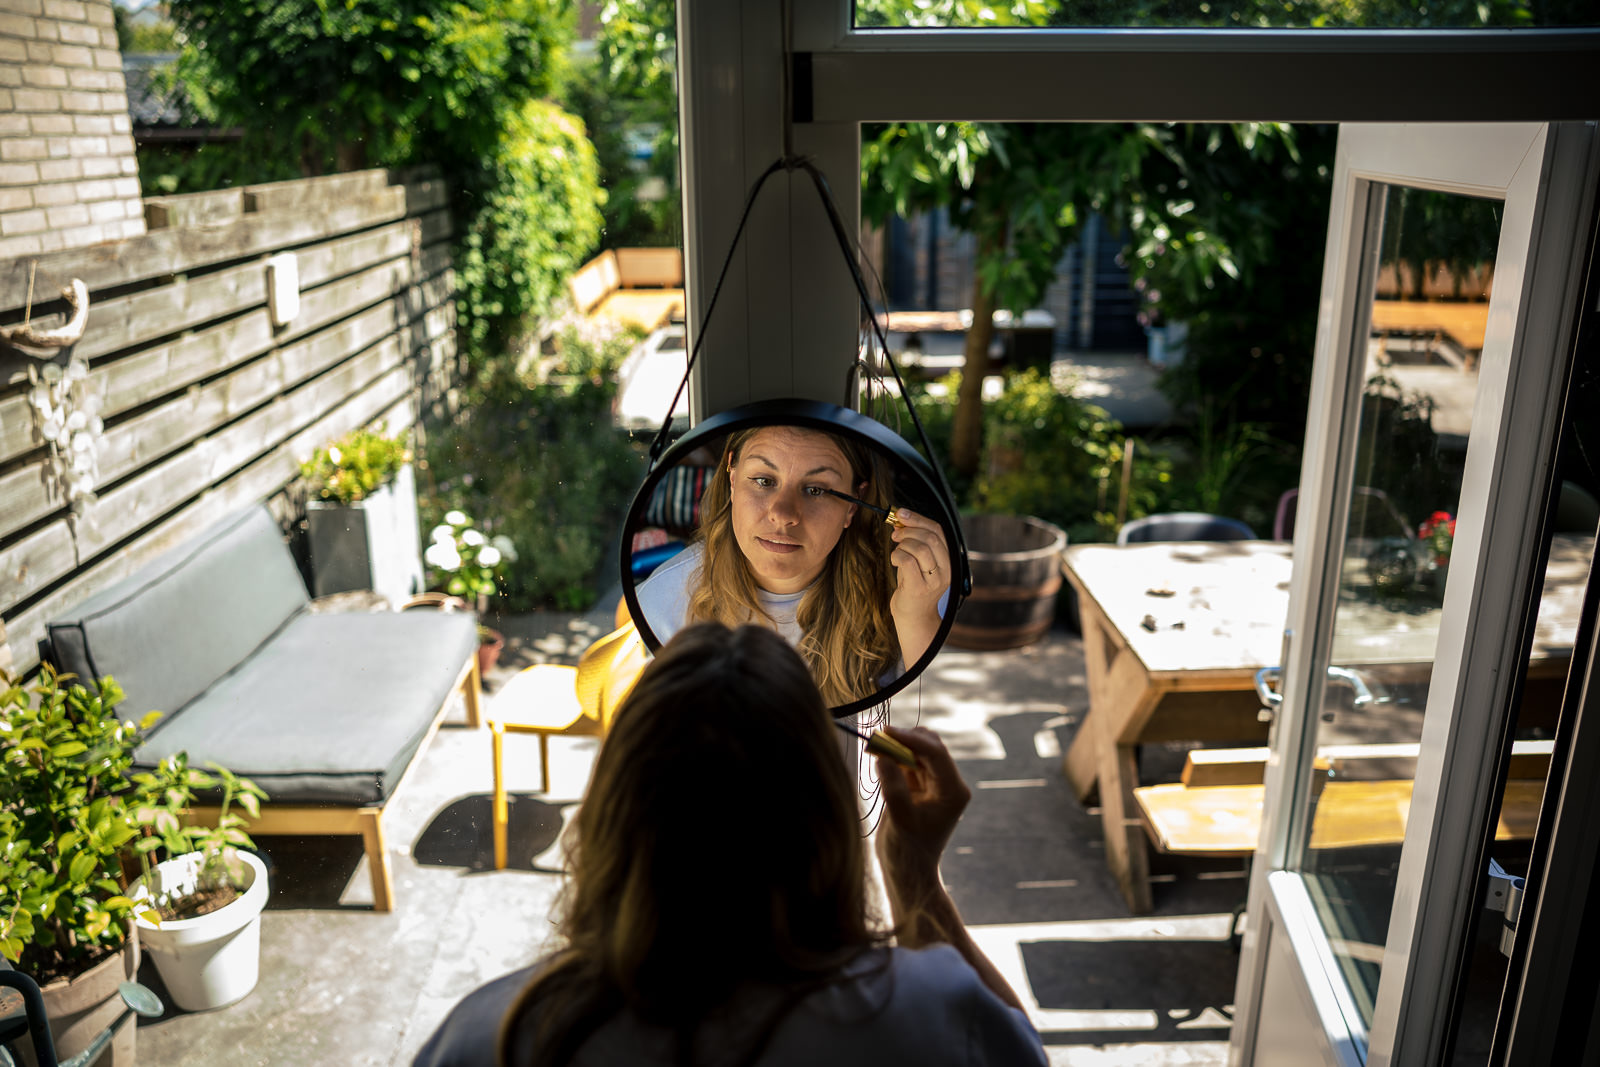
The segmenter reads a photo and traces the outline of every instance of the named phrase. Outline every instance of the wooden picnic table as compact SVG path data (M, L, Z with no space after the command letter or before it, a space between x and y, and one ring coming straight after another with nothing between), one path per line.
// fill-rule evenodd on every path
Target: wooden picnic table
M1264 742L1269 727L1259 720L1253 677L1260 668L1279 664L1292 566L1288 542L1240 542L1073 546L1063 551L1063 573L1078 593L1091 706L1064 759L1064 770L1081 802L1098 792L1107 862L1134 914L1151 910L1147 845L1133 790L1139 784L1135 750L1139 744L1170 741L1213 743ZM1376 603L1341 602L1332 663L1368 668L1386 684L1425 681L1432 664L1439 609L1393 612ZM1552 549L1534 649L1535 675L1547 679L1558 691L1572 643L1594 541L1592 537L1558 536ZM1368 736L1359 740L1415 741L1417 736ZM1395 724L1396 733L1416 727L1416 721ZM1150 615L1154 631L1141 624Z

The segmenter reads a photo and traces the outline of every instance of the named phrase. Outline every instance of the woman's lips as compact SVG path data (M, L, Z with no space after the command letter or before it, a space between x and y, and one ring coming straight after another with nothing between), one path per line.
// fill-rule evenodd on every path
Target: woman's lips
M768 551L780 554L788 554L799 550L802 546L798 544L774 541L759 536L755 538L761 546Z

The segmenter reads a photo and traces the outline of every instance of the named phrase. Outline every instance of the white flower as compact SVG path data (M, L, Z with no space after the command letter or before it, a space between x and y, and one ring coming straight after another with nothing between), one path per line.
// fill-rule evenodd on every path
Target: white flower
M335 446L330 446L328 453L330 461L336 466L342 462L342 452Z
M434 542L424 553L425 560L432 566L445 571L455 571L461 566L462 560L454 545L441 542Z
M503 558L514 563L518 558L514 544L507 535L498 535L491 539L491 545L495 547Z
M447 545L454 549L454 532L451 526L442 524L433 528L430 534L430 541L435 544Z
M463 531L461 535L462 542L470 546L479 546L484 544L486 539L483 534L476 530L470 528Z
M461 510L452 510L444 515L444 522L453 526L458 525L465 525L468 521L467 517Z
M489 545L482 548L478 556L478 563L483 566L491 568L497 566L501 561L501 554L493 545Z

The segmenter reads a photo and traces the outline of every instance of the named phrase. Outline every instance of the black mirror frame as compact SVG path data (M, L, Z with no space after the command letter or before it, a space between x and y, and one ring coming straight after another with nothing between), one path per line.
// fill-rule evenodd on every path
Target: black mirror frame
M625 519L619 555L621 582L629 614L647 647L654 653L661 646L642 614L631 569L630 534L639 527L659 482L681 459L707 443L739 430L770 425L788 425L854 437L882 451L920 480L927 499L939 509L934 516L945 532L954 571L942 623L925 653L898 678L870 696L831 709L835 717L849 716L882 704L909 685L929 665L947 638L961 603L971 591L970 567L958 513L930 464L908 442L872 418L841 406L813 400L793 398L761 401L726 410L701 421L673 443L650 470L634 498Z

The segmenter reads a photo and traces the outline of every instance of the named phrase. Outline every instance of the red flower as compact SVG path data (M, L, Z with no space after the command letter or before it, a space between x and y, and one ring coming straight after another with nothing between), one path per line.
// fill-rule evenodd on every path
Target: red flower
M1433 549L1435 556L1435 562L1441 566L1447 564L1454 539L1456 520L1446 511L1436 511L1423 523L1419 526L1418 537Z

